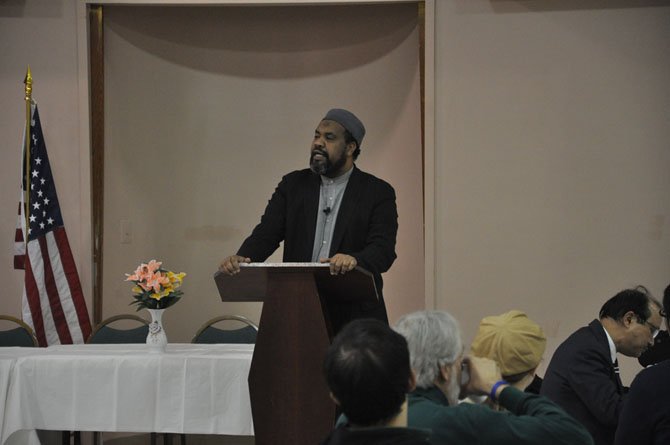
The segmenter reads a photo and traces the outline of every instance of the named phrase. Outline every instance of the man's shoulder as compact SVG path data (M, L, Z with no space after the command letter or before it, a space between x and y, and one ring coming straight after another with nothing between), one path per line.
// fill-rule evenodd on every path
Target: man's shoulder
M670 405L667 401L670 396L670 379L667 378L670 374L670 360L666 360L648 367L644 369L636 376L631 385L627 401L631 406L630 410L635 411L641 409L656 413L656 415L661 417L670 415ZM639 405L644 405L643 409Z
M592 348L605 345L603 346L607 347L607 341L604 329L598 320L594 320L589 325L581 327L574 332L565 340L560 345L556 352L562 351L564 350L571 351L575 349Z
M515 416L495 411L486 406L468 403L461 403L455 406L444 405L425 398L411 402L408 411L408 426L416 428L424 428L433 430L433 438L436 443L474 443L488 434L481 428L485 425L491 425L493 421L499 426L506 423Z
M540 393L555 398L555 392L559 390L557 383L567 378L572 370L589 368L593 367L606 369L611 366L609 346L604 330L598 321L594 320L587 326L582 327L575 331L557 347L546 370Z
M492 411L487 407L470 403L461 403L455 406L451 406L445 403L441 403L437 400L417 393L410 393L408 400L408 421L410 426L420 426L426 422L431 423L438 422L442 422L446 419L452 419L460 417L467 417L473 415L477 415L478 413Z
M363 170L362 170L356 166L354 166L354 172L351 174L357 175L361 176L360 177L370 181L383 183L384 184L390 185L387 181Z
M652 365L644 369L638 373L633 382L633 385L638 384L654 384L663 385L666 389L666 391L670 389L670 383L667 378L670 374L670 359L668 359L658 363L659 364Z
M289 180L291 181L296 180L315 179L317 176L309 168L305 168L307 169L294 170L286 174L282 178L282 180Z
M367 187L376 187L380 189L384 189L395 193L393 186L389 182L374 175L370 173L366 172L362 170L355 166L352 175L354 177L358 180L366 184Z
M354 183L357 188L368 191L374 195L395 194L394 188L386 181L372 174L365 172L354 166L354 170L349 180L350 183ZM320 177L313 173L311 169L308 168L304 169L291 171L283 176L280 183L279 187L303 187L310 184L316 185L320 184Z
M417 426L430 424L434 418L443 416L449 407L446 403L441 403L431 395L431 391L420 390L409 393L408 400L408 422L410 426Z
M278 186L281 189L291 189L297 187L302 189L311 184L317 186L320 181L319 176L315 174L309 169L302 169L300 170L295 170L288 173L283 176Z

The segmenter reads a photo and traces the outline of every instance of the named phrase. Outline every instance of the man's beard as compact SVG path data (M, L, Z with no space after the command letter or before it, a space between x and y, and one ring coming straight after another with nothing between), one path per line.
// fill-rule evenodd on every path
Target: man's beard
M328 176L340 170L347 160L343 155L338 158L332 163L329 156L326 151L318 150L313 150L310 155L310 168L315 174ZM324 159L317 160L314 158L319 153Z

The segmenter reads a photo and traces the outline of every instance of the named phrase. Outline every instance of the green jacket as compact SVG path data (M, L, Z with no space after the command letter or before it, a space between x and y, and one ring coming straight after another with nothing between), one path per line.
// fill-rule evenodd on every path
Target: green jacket
M545 445L593 445L593 440L584 427L547 398L537 395L524 393L513 387L507 387L501 392L498 403L509 412L494 411L486 406L464 403L449 408L446 397L438 387L433 387L426 389L417 389L409 395L408 427L432 430L431 441L433 445L506 445L540 444Z

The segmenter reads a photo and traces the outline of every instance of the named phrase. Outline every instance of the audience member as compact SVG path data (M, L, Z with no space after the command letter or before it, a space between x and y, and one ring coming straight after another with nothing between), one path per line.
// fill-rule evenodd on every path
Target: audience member
M655 337L653 346L646 350L638 359L640 364L645 367L661 362L670 358L670 335L668 331L670 328L666 319L666 330L660 330L657 336ZM663 302L664 309L666 317L670 308L670 284L665 288Z
M541 380L536 375L536 370L542 359L546 345L546 338L540 326L528 318L526 314L517 310L512 310L501 315L485 317L481 320L478 331L471 345L471 354L478 357L484 357L494 360L500 368L504 381L524 392L533 381L537 385L541 384ZM539 387L533 391L537 393ZM497 404L493 404L496 409Z
M541 392L562 407L589 430L596 445L612 445L626 390L622 384L619 374L617 353L632 357L639 357L646 348L651 345L661 323L660 306L641 285L634 289L623 290L607 301L601 308L598 319L592 321L589 325L578 330L569 337L557 348L545 373Z
M324 373L333 399L348 419L347 423L334 429L322 444L331 445L359 444L363 445L386 444L402 445L429 444L429 432L407 428L407 394L414 386L415 379L410 366L407 344L404 338L380 320L360 319L347 324L335 338L326 355L324 362Z
M432 430L432 443L448 445L470 444L489 445L521 445L528 444L559 445L577 445L593 443L587 431L560 408L544 397L523 392L504 381L496 363L490 359L475 357L464 357L460 331L456 320L446 311L419 311L402 317L394 328L407 339L412 367L417 377L417 389L409 395L408 426ZM492 410L485 406L464 403L458 404L459 393L463 390L466 395L480 395L487 394L510 413L504 413ZM464 378L463 365L468 369L469 379L462 389L460 380Z
M620 417L615 438L615 445L666 445L670 443L670 361L666 359L641 371L633 381ZM669 310L670 306L670 286L665 290L663 302L666 326L670 326Z

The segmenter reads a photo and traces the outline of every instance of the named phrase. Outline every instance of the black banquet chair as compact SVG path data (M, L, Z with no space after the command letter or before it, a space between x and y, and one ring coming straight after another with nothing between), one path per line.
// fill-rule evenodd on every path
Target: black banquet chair
M258 326L246 317L237 315L223 315L211 319L204 323L192 339L192 343L209 344L221 343L242 344L255 344L258 330ZM215 324L221 327L214 327Z
M36 338L32 329L26 323L19 319L8 315L0 315L0 329L4 328L5 325L9 324L9 329L4 330L0 330L0 347L11 347L15 346L22 347L37 347L38 345Z
M90 344L120 344L145 343L149 330L148 321L136 315L128 314L122 314L110 317L100 322L93 330L87 341ZM129 323L138 326L126 328ZM122 324L125 328L120 328Z

